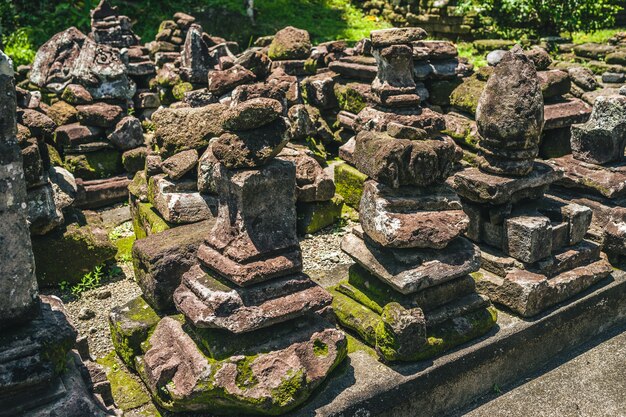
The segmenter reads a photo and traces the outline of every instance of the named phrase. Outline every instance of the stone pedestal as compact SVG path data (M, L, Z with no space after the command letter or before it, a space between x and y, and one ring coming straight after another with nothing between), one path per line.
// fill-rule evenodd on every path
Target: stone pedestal
M16 137L16 99L13 75L13 62L0 51L0 330L0 416L16 416L35 417L52 415L53 410L63 409L63 416L74 417L88 415L97 417L104 416L105 412L97 406L85 387L85 383L78 373L70 351L76 342L76 332L67 320L62 310L62 303L57 299L40 300L38 293L34 260L27 222L27 206L26 185L21 156Z
M473 274L479 291L524 317L534 316L554 305L564 301L610 275L611 267L600 253L600 246L584 239L592 220L592 211L588 207L543 197L549 186L563 177L562 171L544 163L532 162L543 124L542 103L541 94L535 95L537 88L537 77L533 66L521 52L515 48L504 57L492 75L480 99L477 118L480 148L484 150L497 144L498 156L491 161L489 152L484 152L479 168L468 168L456 174L449 182L460 196L470 221L466 236L481 246L481 270Z
M359 210L361 226L345 237L340 247L357 262L351 267L348 279L333 287L333 307L341 324L359 335L364 342L373 347L383 361L413 361L425 359L486 333L495 323L495 313L488 299L476 293L474 283L469 274L478 270L480 254L476 246L460 235L467 230L469 222L458 197L444 182L454 170L462 155L452 139L438 133L443 128L441 115L418 107L420 101L410 69L411 42L421 39L426 34L419 28L372 31L372 41L378 65L378 76L371 85L378 106L364 108L356 118L363 121L363 130L356 136L351 159L357 169L370 178L364 183Z
M212 181L220 198L217 218L197 252L198 261L182 277L172 296L175 307L182 315L160 318L141 298L116 309L110 315L113 339L118 353L128 366L137 370L158 405L172 412L198 412L224 414L282 414L302 404L348 354L346 336L323 319L331 304L331 295L302 272L302 256L296 233L296 166L291 162L274 158L286 143L288 124L280 115L280 102L268 99L267 107L251 101L234 105L223 117L224 134L213 145L215 160ZM254 140L263 137L263 146Z

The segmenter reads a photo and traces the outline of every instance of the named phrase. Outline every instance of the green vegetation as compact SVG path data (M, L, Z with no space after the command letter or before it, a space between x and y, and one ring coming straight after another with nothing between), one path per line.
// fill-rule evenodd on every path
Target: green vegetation
M592 32L609 27L615 23L615 14L622 9L612 0L541 0L459 0L458 14L477 13L481 19L486 34L494 34L499 37L516 38L527 36L558 35L562 32L572 33L576 31Z
M69 290L74 296L78 296L84 292L90 290L94 289L100 286L101 281L104 276L103 265L97 266L91 271L83 276L80 282L72 286L66 281L64 281L59 284L62 291Z
M604 29L591 32L575 32L571 34L573 41L573 43L577 44L590 43L588 42L599 43L605 43L618 32L622 32L626 31L626 28L616 28L612 29Z
M367 36L371 30L390 26L377 17L367 16L348 0L261 0L254 3L258 13L253 25L247 17L242 0L180 0L176 1L142 0L132 1L112 0L111 3L119 8L120 13L129 16L133 22L135 32L146 42L153 40L162 20L171 19L174 13L182 11L196 16L206 32L239 42L244 49L257 37L272 34L283 27L289 25L308 30L314 43L339 39L355 41ZM98 0L18 0L10 1L2 0L0 4L0 27L4 32L3 40L5 48L17 64L29 63L34 56L34 51L54 34L74 25L85 34L90 31L90 18L89 11L97 5Z

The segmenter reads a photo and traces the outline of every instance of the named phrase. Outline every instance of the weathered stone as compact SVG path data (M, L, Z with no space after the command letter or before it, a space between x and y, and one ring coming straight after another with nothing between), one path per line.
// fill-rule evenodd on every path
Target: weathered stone
M49 171L50 182L52 187L55 205L59 210L63 210L73 204L78 194L78 189L76 181L73 175L62 167L52 166Z
M221 135L212 145L212 149L215 156L224 166L230 169L259 167L266 164L280 152L290 139L288 127L288 122L283 117L269 124L263 126L258 129L234 132L228 132Z
M386 112L370 107L366 107L357 115L356 122L363 130L369 130L385 132L389 123L395 123L403 125L422 129L432 134L436 134L445 128L445 120L442 115L427 108L419 109L398 109L393 112Z
M476 203L490 203L494 205L509 203L515 203L523 199L541 197L550 184L560 179L563 175L562 171L553 169L549 165L537 162L528 176L519 178L515 178L493 175L482 172L476 168L468 168L456 174L450 179L449 183L460 196Z
M581 100L574 98L566 99L566 100L544 105L544 116L545 120L544 131L554 129L569 127L573 124L586 122L589 118L592 109L589 105Z
M170 181L162 175L158 175L150 178L149 185L149 199L150 201L167 222L179 224L193 223L211 218L215 216L217 202L215 196L202 195L196 191L196 181L192 180L180 180L177 182Z
M429 140L415 141L404 139L395 139L385 134L365 131L357 134L355 150L353 157L356 168L371 178L394 188L405 185L414 185L425 186L445 180L452 172L455 163L461 160L462 154L450 137L439 136Z
M494 302L502 304L524 317L531 317L560 302L564 301L605 278L609 276L612 270L610 264L604 259L569 270L549 279L542 275L522 270L516 270L507 274L505 278L500 278L482 270L478 274L477 287L480 292L489 296Z
M223 132L220 115L227 110L227 105L217 103L197 108L161 109L153 114L152 119L156 127L155 140L161 149L162 154L167 157L183 150L204 148L208 145L211 138L220 136Z
M256 330L309 314L330 305L331 299L329 294L304 274L291 275L247 288L241 288L225 281L221 281L199 266L194 266L182 277L182 284L174 294L174 300L178 309L197 327L223 329L238 334Z
M61 98L65 101L73 105L88 104L93 102L93 98L87 89L81 85L77 84L69 84L63 91Z
M100 216L93 212L80 212L76 211L66 216L66 223L60 228L43 236L33 237L33 249L36 265L37 278L41 286L50 287L57 287L63 281L73 284L80 282L84 275L90 272L96 267L111 259L115 256L117 249L108 239L108 233L104 227ZM78 252L81 256L77 257Z
M270 72L271 61L267 55L261 51L252 49L248 49L234 61L234 65L239 65L253 72L258 80L265 78Z
M77 111L75 107L63 101L58 101L49 107L47 112L48 116L52 119L57 126L60 126L75 122L76 121Z
M255 129L270 123L277 119L281 115L283 108L281 103L276 100L265 98L255 98L243 102L229 109L223 116L223 128L228 131L239 131Z
M71 27L63 32L59 32L42 45L37 52L30 75L30 82L41 88L45 87L60 94L66 86L71 82L72 78L71 73L80 53L81 49L87 38L84 34L74 27Z
M486 85L486 81L480 79L475 75L464 79L461 84L452 91L450 95L450 104L457 109L472 115L476 114L476 112L479 100Z
M429 40L422 40L411 42L413 46L413 53L414 59L421 60L432 60L436 61L454 58L458 56L458 52L456 47L451 41Z
M316 160L302 151L287 147L283 149L279 155L279 159L291 161L295 164L296 170L297 202L303 202L328 201L335 195L335 185L333 181Z
M53 230L63 223L64 218L60 210L56 207L52 188L50 184L45 185L29 190L26 203L28 215L28 221L31 233L35 235L43 235Z
M381 49L377 48L374 49L374 55L377 61L377 75L372 84L372 90L378 102L385 106L394 107L401 107L418 106L420 102L420 98L416 93L416 86L412 72L412 48L407 45L392 45Z
M117 354L127 366L134 370L135 367L135 357L142 354L141 344L148 339L150 335L161 319L142 297L138 297L123 305L114 307L110 311L108 319L112 342Z
M131 181L126 175L121 175L103 179L83 181L82 179L77 179L78 191L78 195L74 205L80 208L93 209L108 206L128 200L128 187Z
M340 195L336 195L329 200L316 202L298 202L296 207L297 209L297 230L298 234L303 235L315 233L323 229L336 223L341 219L344 200Z
M253 356L235 356L219 362L210 361L201 351L191 337L184 332L180 323L170 318L164 318L159 324L149 340L150 348L139 362L142 378L159 404L168 409L180 411L222 412L276 414L284 413L302 403L347 354L347 342L342 333L330 328L317 332L311 332L289 345L261 352ZM176 369L171 375L167 369ZM175 364L172 368L165 364Z
M311 49L311 43L309 33L305 30L298 29L291 26L287 26L276 33L270 45L269 46L268 55L271 60L282 60L305 59L310 55Z
M98 149L82 154L69 154L65 156L65 162L64 167L76 177L86 180L94 180L107 178L124 173L124 169L120 152L112 149Z
M340 247L358 263L374 275L391 286L402 294L410 294L448 281L478 270L480 262L478 248L464 238L459 238L449 244L446 251L427 249L397 249L383 248L355 229L359 236L354 232L346 236Z
M82 123L80 124L105 128L113 129L123 116L123 109L118 106L109 104L102 102L88 105L80 105L76 107L78 114L78 120Z
M541 85L541 89L544 99L548 99L562 96L569 93L571 88L571 81L567 72L560 70L551 70L547 71L541 71L537 72L537 76Z
M0 265L1 276L0 283L0 326L3 336L12 337L3 329L12 325L17 325L31 318L37 311L39 304L35 268L28 230L26 205L27 201L26 187L23 177L24 173L19 149L16 138L16 105L15 86L13 78L13 63L8 56L0 51L0 191L0 211L2 218L0 225L0 250L3 261Z
M534 66L529 59L522 53L521 48L514 48L511 52L507 53L495 69L483 91L477 107L476 116L478 130L481 136L480 145L483 150L487 150L479 160L479 165L482 170L497 174L526 175L533 169L532 161L535 156L517 158L513 163L510 156L503 153L503 150L516 150L537 149L544 122L543 99Z
M120 52L117 48L97 43L89 39L86 39L74 64L71 74L73 81L86 87L89 92L94 99L112 99L131 100L136 90L136 85L127 77L127 68L121 57Z
M608 54L615 52L615 46L593 43L585 43L574 47L574 51L577 55L582 57L596 59L600 58L604 58Z
M544 48L538 47L534 47L529 50L525 51L525 55L529 57L535 66L537 71L546 71L552 62L552 59L549 54Z
M207 238L206 244L199 249L199 258L207 266L238 285L246 285L301 271L302 265L301 255L296 235L295 186L295 166L290 162L275 160L256 170L229 170L222 166L216 169L216 180L218 194L220 199L218 217L214 228Z
M571 155L566 156L548 161L548 163L558 169L562 169L564 173L563 177L556 184L566 188L588 192L592 194L599 195L612 199L618 199L626 196L626 167L621 166L611 167L606 167L577 160Z
M550 218L538 214L522 214L509 217L505 220L504 227L505 232L504 241L506 245L506 252L511 256L525 262L532 263L549 256L552 250L552 228Z
M133 116L126 116L119 121L115 126L115 130L110 134L108 136L108 140L114 144L119 150L127 150L139 147L144 144L143 131L140 120Z
M198 162L198 152L194 149L189 150L178 153L164 160L161 165L163 172L167 174L171 179L178 180L195 167Z
M598 88L599 86L594 74L590 69L583 67L573 67L568 69L568 71L570 78L575 85L581 88L585 91L592 91Z
M175 308L172 296L176 288L180 285L183 274L189 270L192 266L197 264L197 250L212 226L214 220L208 220L188 225L184 225L161 232L136 241L133 245L133 265L137 282L147 303L158 311L173 312Z
M372 31L370 35L372 46L377 47L385 47L397 44L412 44L413 42L423 40L427 35L426 31L418 27L409 27L407 28L396 28L384 29Z
M85 126L78 123L75 123L61 126L54 131L54 140L57 147L70 148L68 149L76 148L80 145L100 141L103 137L103 129L93 126Z
M463 211L459 199L453 191L446 186L436 186L428 188L404 187L393 189L369 179L365 184L359 211L361 224L365 233L373 240L384 247L393 248L424 248L443 249L467 229L469 220Z
M252 82L256 77L251 71L239 65L235 65L228 69L219 71L211 71L208 75L208 91L216 96L220 96L232 90L236 87L240 85Z
M336 188L336 193L343 197L347 205L355 209L358 209L362 195L364 183L368 177L353 167L345 163L335 165L334 176Z
M215 64L211 59L208 46L205 42L202 35L203 31L201 26L196 24L192 24L187 33L185 41L181 53L181 71L185 78L192 83L200 84L205 82L207 75Z
M28 146L22 147L21 153L23 162L24 176L27 189L42 185L46 182L46 178L44 175L44 168L42 159L36 139L30 139L28 142Z
M17 122L28 128L32 135L39 138L51 138L57 126L53 120L45 114L35 110L29 109L21 109L17 111Z
M599 97L595 102L590 119L586 124L572 126L572 152L575 158L582 161L597 164L602 164L624 160L624 149L626 145L626 122L623 116L626 111L626 97L617 95L608 97Z

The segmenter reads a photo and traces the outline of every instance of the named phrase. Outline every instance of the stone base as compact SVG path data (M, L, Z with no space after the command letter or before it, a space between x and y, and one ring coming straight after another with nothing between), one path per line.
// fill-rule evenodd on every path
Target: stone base
M476 398L493 392L494 386L502 387L531 377L556 357L598 337L614 326L622 325L626 316L626 274L619 270L606 285L594 287L583 295L531 321L527 321L498 310L497 326L487 336L434 359L417 363L398 363L390 366L380 363L370 349L349 338L353 347L345 366L340 367L336 375L303 407L285 416L291 417L312 415L327 417L367 415L371 417L429 417L448 414L467 405Z
M477 270L479 266L479 251L473 244L464 238L459 238L449 244L444 250L424 249L398 249L384 248L363 235L362 229L358 227L345 237L340 248L366 269L401 293L408 294L457 278Z
M219 361L209 357L185 330L180 322L169 317L161 320L148 341L148 348L144 355L136 358L137 368L141 377L158 404L169 411L180 412L188 411L238 415L249 414L275 415L284 413L303 403L347 355L347 342L344 335L336 329L328 327L320 331L313 327L310 332L300 333L301 339L279 350L257 351L251 354L238 354ZM263 340L257 340L257 344L263 346Z
M560 303L584 291L593 285L609 276L613 269L606 259L600 259L585 265L576 267L565 271L551 277L521 269L513 269L503 277L498 276L484 269L472 274L476 280L476 285L479 292L486 295L493 301L503 305L523 317L532 317L542 312L556 304Z
M482 335L492 327L496 319L496 314L487 298L476 293L473 280L469 275L408 295L400 294L358 265L350 267L348 279L331 288L333 296L333 309L341 325L355 332L365 343L374 348L381 359L388 362L399 361L418 361L440 354L460 344Z
M535 199L541 197L546 191L549 185L562 177L562 173L541 162L536 162L531 173L523 177L510 177L485 173L476 168L468 168L458 173L449 179L449 183L461 197L476 203L486 203L495 205L509 203L513 204L524 199Z
M302 271L302 254L298 246L281 252L262 255L247 262L238 262L228 257L206 244L199 247L198 253L198 257L202 264L234 283L241 286L250 285L269 280L286 275L298 273Z
M178 310L196 327L222 329L237 334L253 331L321 310L332 303L330 295L307 276L303 274L290 275L245 288L239 287L215 276L197 264L183 275L181 284L174 293L173 298Z

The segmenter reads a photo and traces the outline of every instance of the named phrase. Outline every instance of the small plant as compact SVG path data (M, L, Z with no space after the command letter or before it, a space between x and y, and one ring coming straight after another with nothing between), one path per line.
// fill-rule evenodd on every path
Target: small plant
M71 284L67 281L63 281L59 283L59 287L61 291L66 292L70 291L71 287Z
M90 290L94 289L100 286L104 274L103 270L103 266L95 266L94 270L84 275L79 283L75 285L71 288L71 292L74 296L78 296L84 292Z
M34 59L36 52L31 40L30 33L26 28L20 28L6 36L3 37L4 48L4 52L12 58L15 66L31 64Z

